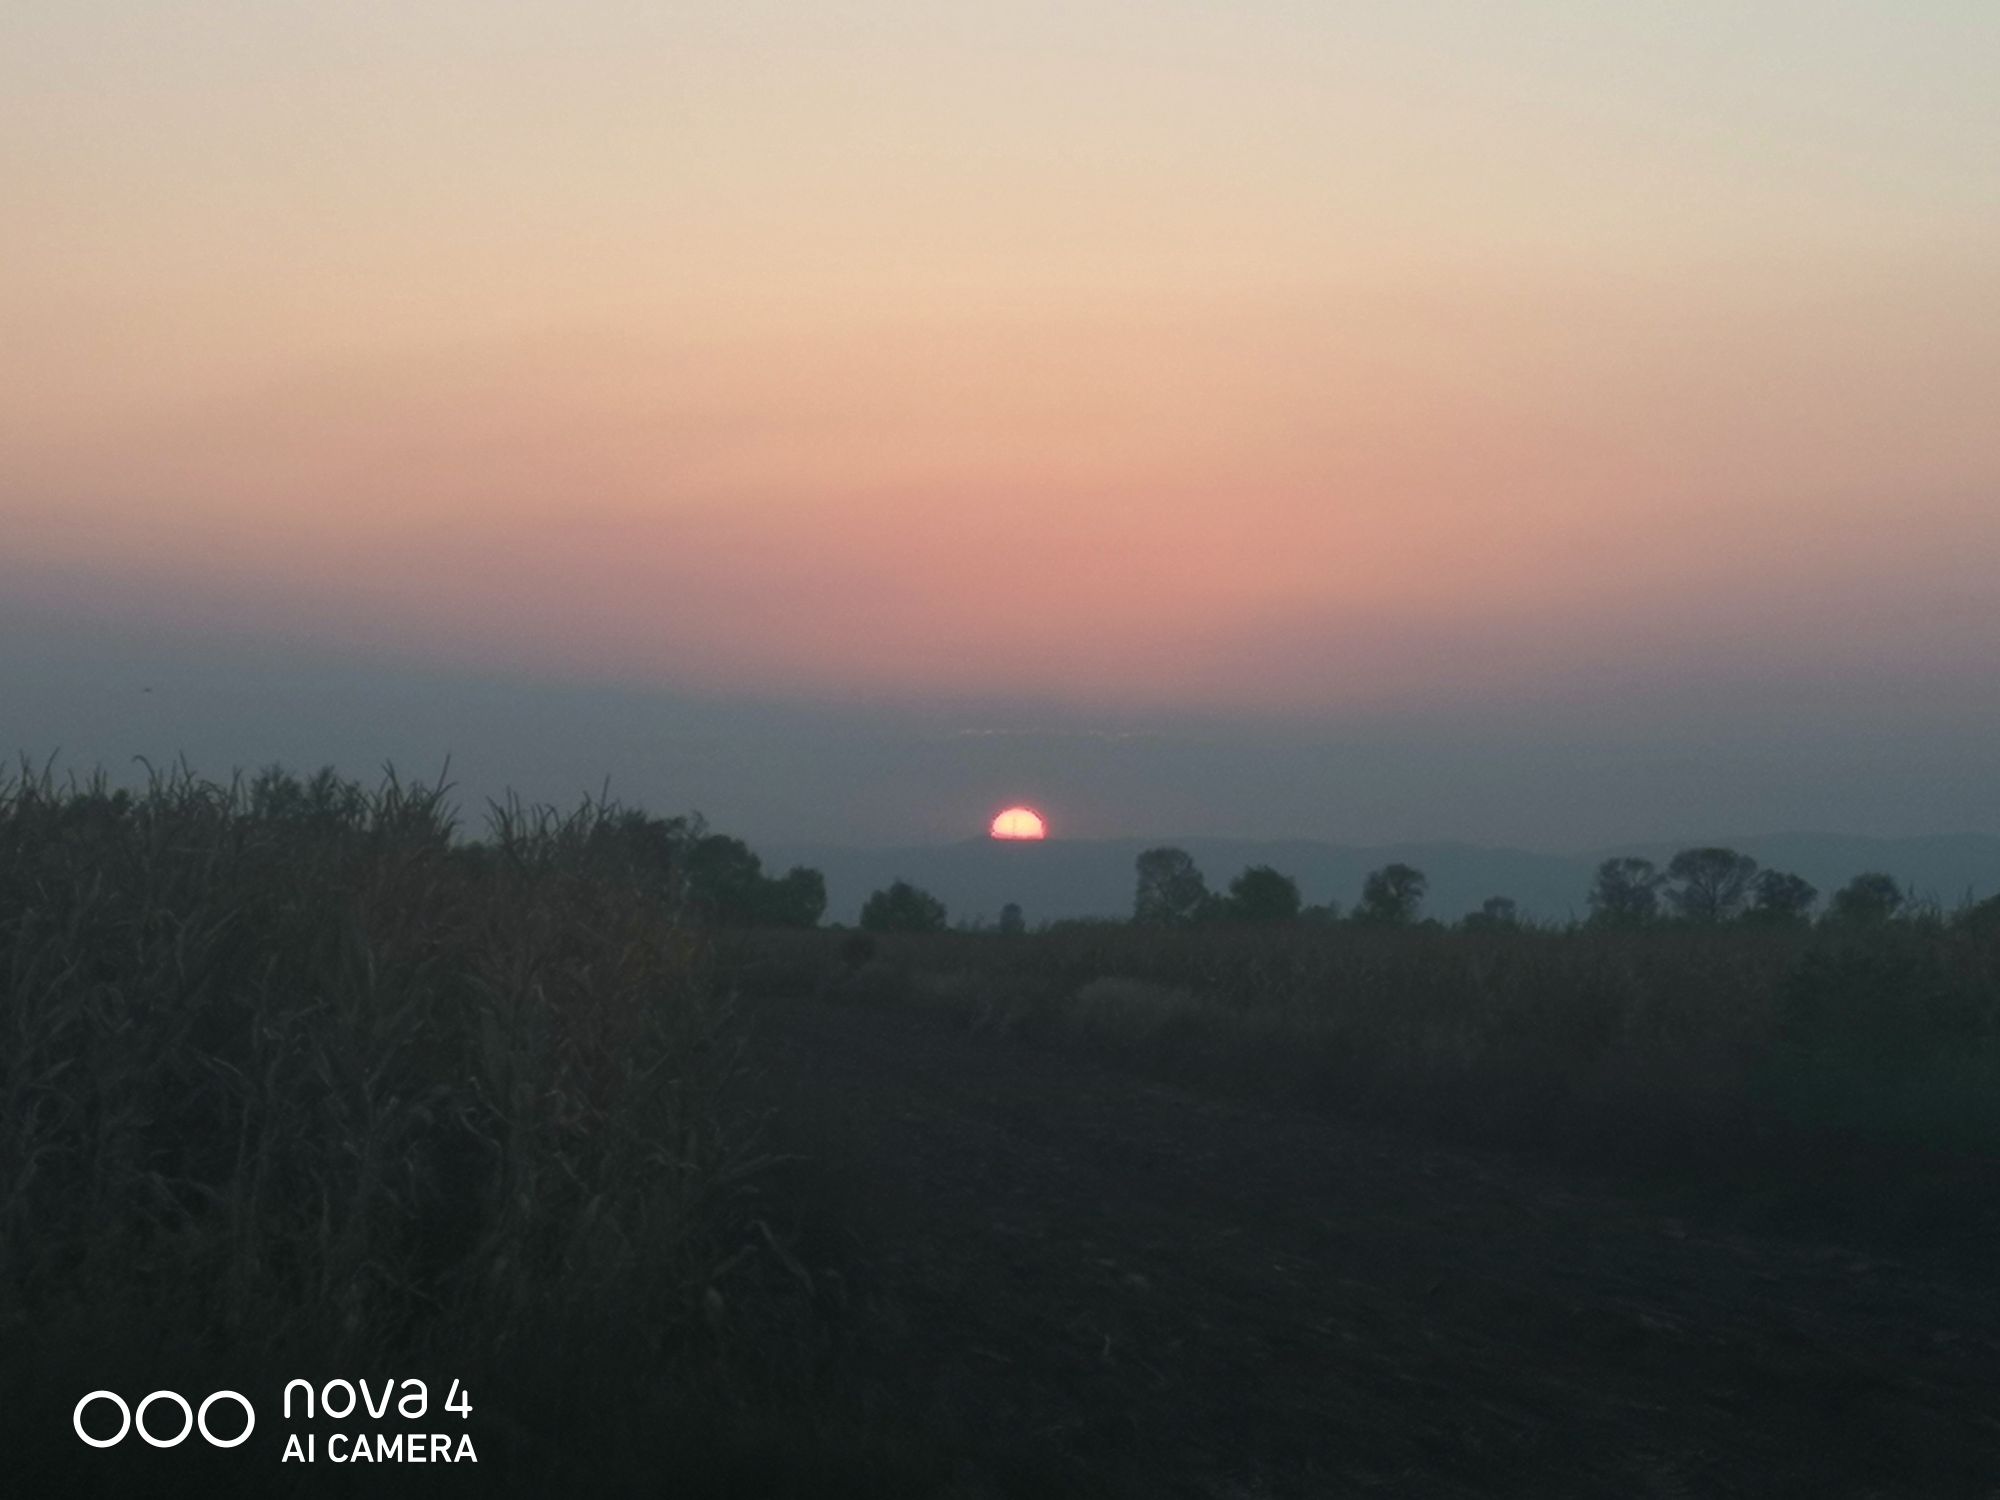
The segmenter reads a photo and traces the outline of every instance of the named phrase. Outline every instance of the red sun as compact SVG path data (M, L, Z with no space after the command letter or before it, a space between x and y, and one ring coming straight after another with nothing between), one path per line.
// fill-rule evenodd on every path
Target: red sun
M994 817L990 826L990 836L997 840L1043 840L1047 835L1045 820L1036 812L1026 807L1017 806L1008 808Z

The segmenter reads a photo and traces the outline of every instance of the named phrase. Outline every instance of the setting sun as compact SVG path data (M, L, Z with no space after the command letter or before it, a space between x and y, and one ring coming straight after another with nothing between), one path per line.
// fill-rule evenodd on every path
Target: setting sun
M1006 809L994 818L990 826L990 837L1000 840L1041 840L1047 837L1045 821L1039 814L1029 808L1016 806Z

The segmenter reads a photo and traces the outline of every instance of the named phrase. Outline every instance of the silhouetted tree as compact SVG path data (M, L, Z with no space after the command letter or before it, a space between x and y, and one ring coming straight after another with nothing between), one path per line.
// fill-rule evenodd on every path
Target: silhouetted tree
M1337 901L1329 901L1323 904L1315 904L1304 907L1300 914L1300 920L1306 924L1318 926L1332 925L1341 921L1342 911Z
M1778 926L1795 926L1807 923L1818 896L1818 889L1798 875L1766 869L1756 877L1750 910L1745 914L1747 920L1763 925Z
M661 818L630 808L618 810L592 826L588 836L591 858L618 869L643 884L668 893L688 894L686 861L691 841L700 835L701 825L680 817Z
M1884 923L1896 916L1906 902L1907 896L1893 876L1878 872L1869 872L1857 876L1835 893L1831 900L1827 919L1844 924L1862 926Z
M1008 902L1002 908L999 919L998 929L1001 934L1007 936L1017 936L1025 932L1025 922L1022 908L1018 903Z
M1512 930L1520 926L1517 903L1511 898L1503 896L1488 897L1477 912L1466 914L1460 925L1467 930L1480 931Z
M1141 853L1136 859L1137 883L1134 907L1134 921L1142 924L1176 926L1188 925L1200 917L1211 898L1204 878L1188 852L1174 847L1159 847Z
M1224 913L1231 920L1259 923L1283 922L1296 919L1301 909L1301 898L1296 882L1269 865L1246 867L1231 883Z
M1643 925L1657 916L1660 875L1651 860L1637 857L1616 857L1604 860L1597 868L1588 898L1592 925L1604 927L1627 927Z
M759 904L762 922L775 927L812 928L819 924L827 904L825 881L820 871L796 865L779 879L765 881Z
M722 926L745 926L754 924L758 918L764 880L761 859L741 840L723 834L704 834L694 839L686 852L684 866L688 892Z
M1727 920L1738 914L1748 896L1758 868L1756 860L1731 849L1713 846L1682 850L1668 863L1667 878L1673 884L1667 896L1679 915L1691 921L1713 923Z
M765 875L760 858L741 840L725 835L696 832L688 842L681 862L686 892L693 903L721 927L816 927L827 905L824 878L818 871L798 866L776 880Z
M860 916L860 927L866 932L912 932L917 933L943 931L947 924L947 912L944 904L928 893L904 880L898 879L885 889L873 893L864 904Z
M1362 898L1353 915L1354 922L1370 925L1399 926L1409 924L1417 915L1427 889L1427 879L1422 872L1406 864L1393 863L1369 874L1364 881Z

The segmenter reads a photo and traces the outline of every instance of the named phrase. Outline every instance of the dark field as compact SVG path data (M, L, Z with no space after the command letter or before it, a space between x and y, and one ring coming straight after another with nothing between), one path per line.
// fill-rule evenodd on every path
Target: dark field
M1752 1231L1579 1174L1383 1129L1142 1080L1087 1058L972 1040L931 1018L778 1000L757 1008L770 1100L801 1162L798 1252L818 1267L843 1340L834 1366L867 1396L864 1412L964 1495L1990 1495L2000 1466L2000 1300L1989 1266L1895 1256L1821 1237Z
M272 779L225 789L175 775L137 799L25 777L0 791L0 1106L0 1388L18 1493L367 1492L1051 1495L1990 1495L2000 1491L2000 1069L2000 936L1982 918L1923 915L1862 930L1442 931L1077 929L1030 935L943 934L856 945L843 933L717 930L632 818L501 809L476 842L457 830L437 791ZM286 1379L416 1375L473 1390L474 1471L283 1465L277 1393ZM241 1450L84 1448L68 1421L86 1391L250 1391L261 1423Z

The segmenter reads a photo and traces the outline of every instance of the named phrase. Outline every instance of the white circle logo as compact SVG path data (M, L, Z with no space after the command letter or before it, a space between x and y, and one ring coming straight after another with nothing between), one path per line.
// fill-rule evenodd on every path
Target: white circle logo
M194 1427L194 1413L186 1399L175 1392L162 1390L150 1393L140 1403L134 1418L134 1423L141 1438L150 1445L159 1448L175 1447L185 1440ZM172 1439L155 1438L146 1428L146 1410L155 1402L164 1398L178 1404L183 1417L183 1426Z
M104 1448L114 1446L123 1440L130 1428L132 1419L131 1411L123 1399L115 1393L107 1390L98 1390L88 1394L79 1401L73 1411L73 1426L78 1438L93 1448ZM115 1403L121 1414L121 1424L116 1435L107 1439L94 1439L85 1431L81 1420L83 1411L95 1400L105 1399Z
M197 1411L179 1393L161 1389L145 1396L135 1413L121 1396L109 1390L94 1390L80 1399L73 1410L72 1426L80 1440L94 1448L116 1447L135 1426L144 1442L157 1448L177 1447L196 1429L211 1446L231 1449L244 1443L254 1431L256 1419L253 1405L240 1393L228 1390L217 1391L204 1398ZM242 1432L230 1439L217 1438L207 1426L209 1410L219 1399L237 1402L246 1417ZM110 1438L92 1438L83 1426L83 1412L98 1399L112 1402L120 1412L120 1426ZM183 1419L180 1431L170 1438L157 1437L146 1427L146 1410L158 1401L168 1401L179 1407Z
M229 1390L213 1392L202 1402L197 1415L197 1424L204 1438L213 1446L224 1448L232 1448L245 1442L251 1435L255 1426L255 1412L249 1401L242 1394ZM223 1440L216 1438L206 1426L209 1409L217 1400L229 1398L241 1406L245 1415L245 1427L234 1439Z

